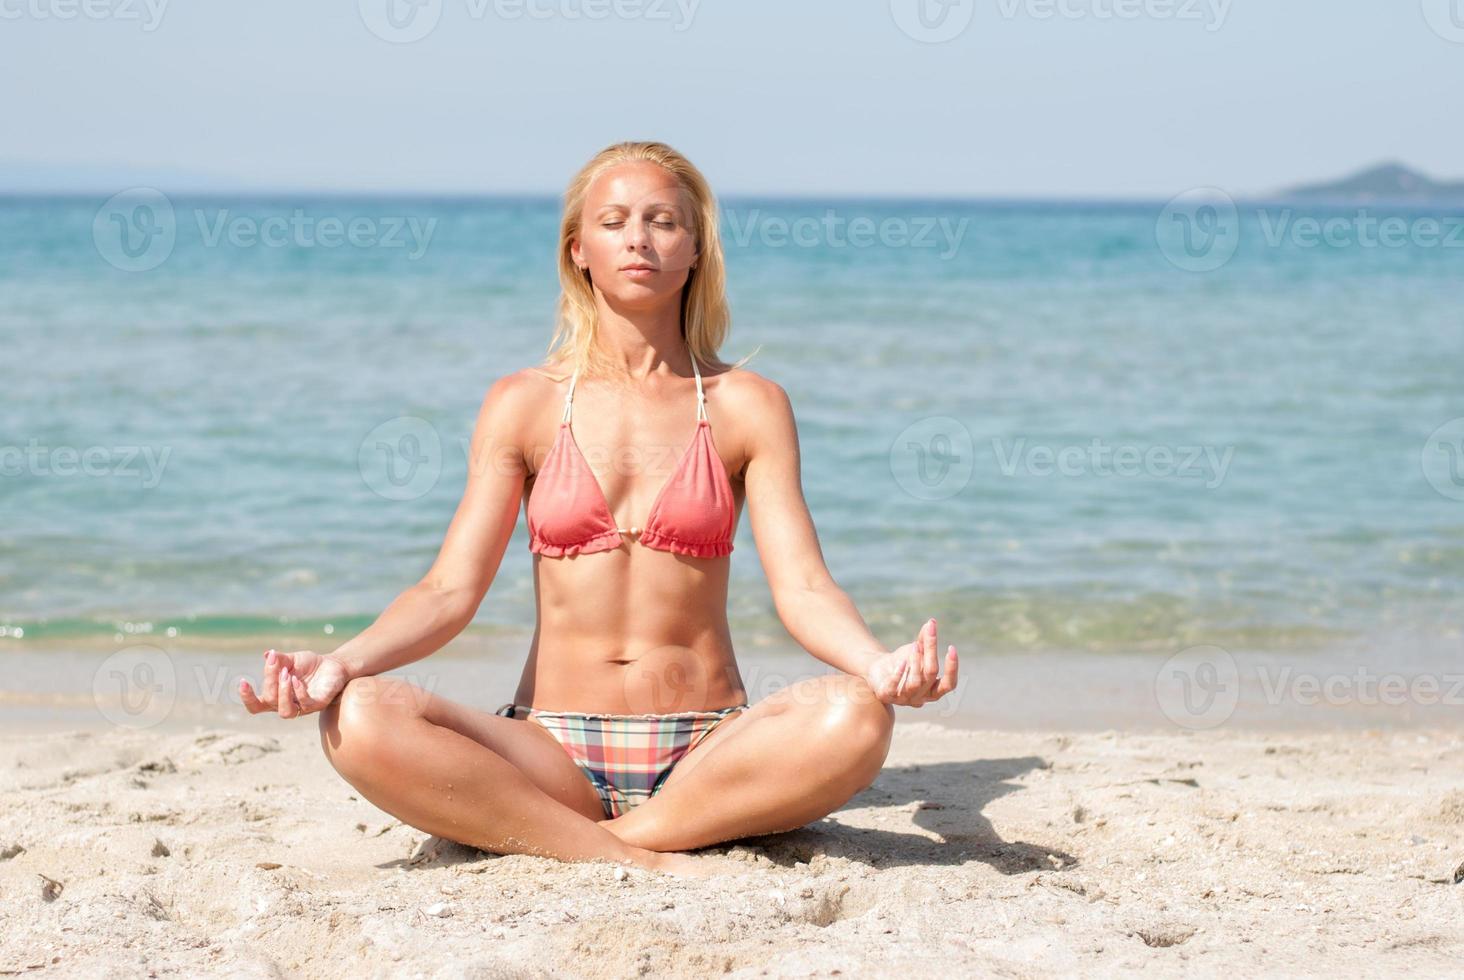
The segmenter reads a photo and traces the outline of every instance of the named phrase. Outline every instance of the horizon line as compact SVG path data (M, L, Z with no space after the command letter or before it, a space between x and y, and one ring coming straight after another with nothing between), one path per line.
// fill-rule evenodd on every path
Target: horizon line
M37 190L0 188L0 201L103 201L128 190L143 189L157 190L167 198L188 201L277 201L293 199L377 201L486 202L561 204L562 194L545 192L477 191L269 189L204 189L167 192L153 184L137 184L122 188ZM1104 196L999 194L903 194L884 192L831 193L786 192L739 192L715 196L719 205L734 202L773 203L831 203L969 204L1007 206L1163 206L1178 196ZM1464 207L1464 198L1435 200L1400 197L1319 197L1280 190L1266 194L1231 193L1213 185L1182 190L1180 195L1201 189L1220 189L1235 205L1260 205L1269 204L1354 205L1365 204Z

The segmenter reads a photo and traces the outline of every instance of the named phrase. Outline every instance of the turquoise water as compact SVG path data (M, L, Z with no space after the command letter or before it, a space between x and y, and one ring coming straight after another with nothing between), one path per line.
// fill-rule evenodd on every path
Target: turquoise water
M734 201L725 203L734 329L724 357L762 349L750 365L787 388L799 417L807 495L830 567L880 635L893 644L929 614L964 651L1163 651L1203 643L1262 650L1429 642L1457 657L1464 587L1464 477L1450 454L1462 449L1464 402L1464 246L1272 243L1265 218L1242 206L1235 257L1209 272L1166 237L1163 205ZM154 635L249 641L285 626L342 640L361 628L430 565L464 484L464 441L489 383L541 356L549 336L554 300L555 202L526 200L171 200L172 242L161 254L138 211L78 198L0 200L0 335L6 368L0 432L0 643L24 645ZM755 643L782 637L744 518L733 559L733 636ZM474 629L514 631L531 625L533 593L522 521ZM355 242L331 246L329 218L358 228ZM416 471L388 469L387 450L420 460Z

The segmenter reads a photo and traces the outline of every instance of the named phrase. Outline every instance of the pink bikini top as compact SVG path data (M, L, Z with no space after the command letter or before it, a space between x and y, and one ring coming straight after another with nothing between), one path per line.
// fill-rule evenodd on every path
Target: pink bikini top
M532 553L556 557L605 551L620 548L623 533L653 549L702 558L725 556L732 552L736 510L728 474L713 444L700 373L693 356L697 393L697 423L695 432L669 481L663 486L652 505L644 528L617 526L601 488L578 447L570 425L573 393L579 371L572 376L558 433L536 479L526 511Z

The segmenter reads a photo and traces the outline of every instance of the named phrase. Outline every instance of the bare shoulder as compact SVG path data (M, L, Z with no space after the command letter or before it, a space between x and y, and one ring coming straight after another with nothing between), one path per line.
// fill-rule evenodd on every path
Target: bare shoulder
M784 388L774 380L744 368L736 368L716 376L718 386L715 396L719 420L733 420L741 462L736 471L738 479L745 479L751 462L755 459L797 458L798 438L792 405Z
M500 376L492 381L483 397L483 410L487 412L510 413L517 412L529 398L533 382L529 367Z
M562 379L557 379L540 366L532 365L503 375L495 379L488 388L484 400L485 408L491 407L507 412L532 411L535 406L543 404L554 396Z
M495 429L507 441L515 441L538 425L542 417L554 403L559 386L536 365L507 373L493 380L485 392L479 414L479 427Z
M791 403L785 389L775 381L759 373L743 368L736 368L716 376L718 401L727 409L754 426L778 422L792 417Z

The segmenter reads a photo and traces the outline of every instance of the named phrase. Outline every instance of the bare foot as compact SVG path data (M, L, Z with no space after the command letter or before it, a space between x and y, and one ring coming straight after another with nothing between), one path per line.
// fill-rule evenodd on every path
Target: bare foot
M612 861L622 867L635 867L661 874L685 877L707 878L727 873L735 873L745 869L735 868L722 856L715 854L695 856L682 852L660 852L633 846L626 846L624 853Z
M656 856L651 870L676 876L704 878L717 876L726 873L728 869L722 861L715 856L698 857L679 852L650 852Z

